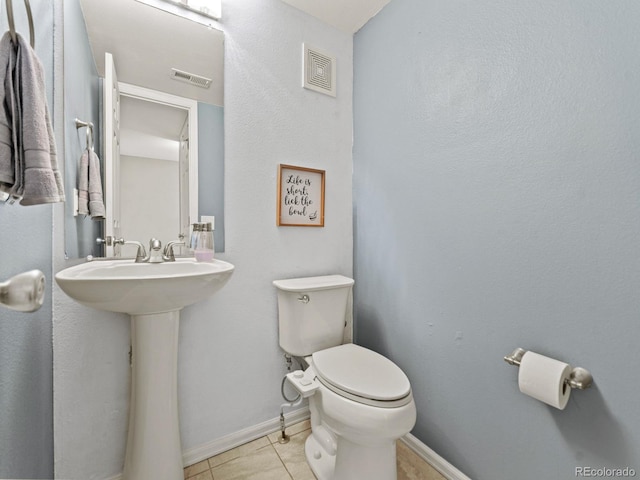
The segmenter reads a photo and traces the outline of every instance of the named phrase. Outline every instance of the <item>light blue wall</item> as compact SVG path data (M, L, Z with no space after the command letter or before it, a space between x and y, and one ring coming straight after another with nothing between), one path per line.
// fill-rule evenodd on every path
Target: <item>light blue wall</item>
M214 244L216 252L224 252L224 126L224 107L199 102L198 107L198 206L200 215L215 216Z
M100 140L101 136L100 106L101 92L97 70L89 43L81 7L78 0L65 0L64 5L64 83L65 184L69 190L68 197L72 200L72 187L78 185L77 174L81 155L86 145L86 128L76 129L74 119L93 122L95 135L94 148L99 156L102 152ZM73 201L67 201L65 207L65 252L68 258L81 258L91 254L95 256L101 254L101 248L95 243L95 239L102 236L102 221L96 221L85 215L73 216Z
M474 480L574 478L575 467L633 467L640 475L640 388L635 380L640 359L640 153L640 4L634 0L607 2L591 0L516 2L501 0L394 0L356 35L354 49L354 146L355 305L357 342L387 354L408 373L419 412L414 434ZM517 371L501 358L519 346L590 369L596 382L592 390L573 392L567 408L561 412L518 392Z
M19 313L0 307L0 478L28 478L53 479L53 411L52 378L52 301L52 205L33 206L7 205L0 202L0 281L27 270L40 269L46 276L45 303L36 313ZM44 67L49 109L53 112L53 3L49 0L36 0L31 2L36 32L36 52ZM29 34L23 2L14 2L17 31L28 40ZM0 4L0 30L4 33L7 29L5 3Z

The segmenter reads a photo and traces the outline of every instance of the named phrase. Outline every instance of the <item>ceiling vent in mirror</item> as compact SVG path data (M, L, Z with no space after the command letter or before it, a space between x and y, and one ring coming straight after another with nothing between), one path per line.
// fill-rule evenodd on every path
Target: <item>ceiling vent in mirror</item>
M175 80L177 80L192 84L193 85L204 88L209 88L212 82L212 79L190 73L173 68L171 68L170 76Z
M314 47L303 44L303 87L312 90L332 96L336 98L336 58Z

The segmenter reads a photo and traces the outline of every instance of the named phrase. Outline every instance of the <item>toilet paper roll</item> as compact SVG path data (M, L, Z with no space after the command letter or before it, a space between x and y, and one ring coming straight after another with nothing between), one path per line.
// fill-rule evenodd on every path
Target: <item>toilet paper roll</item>
M567 382L572 369L570 365L548 357L529 351L524 354L520 364L518 382L520 391L525 394L554 407L563 410L566 406L570 395L571 389Z

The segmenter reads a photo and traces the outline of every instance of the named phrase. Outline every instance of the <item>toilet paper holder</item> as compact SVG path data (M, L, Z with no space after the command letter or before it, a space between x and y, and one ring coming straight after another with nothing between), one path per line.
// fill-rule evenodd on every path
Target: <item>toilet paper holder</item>
M583 390L592 386L593 378L589 371L580 367L574 367L571 372L569 378L566 382L571 388ZM523 356L527 352L522 348L516 348L512 353L504 357L504 360L511 365L514 365L519 367Z

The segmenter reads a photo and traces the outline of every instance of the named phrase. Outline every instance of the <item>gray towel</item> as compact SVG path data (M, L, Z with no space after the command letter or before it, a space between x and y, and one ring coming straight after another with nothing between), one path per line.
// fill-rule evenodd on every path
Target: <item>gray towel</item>
M20 203L24 205L32 205L46 203L61 202L65 200L63 182L58 168L54 135L50 120L46 99L43 67L32 48L21 36L17 34L19 46L17 51L19 77L17 83L20 89L22 111L21 116L22 147L24 151L24 190L23 197Z
M9 194L13 194L16 181L21 182L20 168L22 162L14 157L19 152L17 135L18 129L18 115L13 84L15 72L16 54L11 42L9 33L5 33L0 42L0 190Z
M82 153L79 166L77 183L78 187L78 214L83 215L89 215L89 150L85 149Z
M88 149L83 152L80 162L78 183L79 199L79 214L90 215L93 220L101 220L105 218L105 208L103 200L103 196L102 183L100 171L100 162L96 153L92 149Z
M47 105L45 92L43 67L29 44L17 33L18 47L14 47L11 42L9 33L5 33L0 43L0 78L4 88L0 118L0 189L21 200L21 205L31 205L64 201L63 183L58 169L54 136Z

